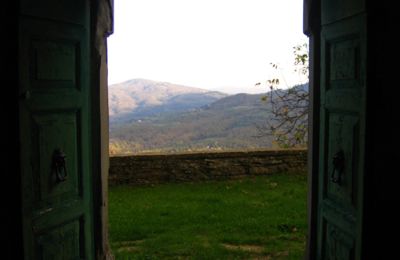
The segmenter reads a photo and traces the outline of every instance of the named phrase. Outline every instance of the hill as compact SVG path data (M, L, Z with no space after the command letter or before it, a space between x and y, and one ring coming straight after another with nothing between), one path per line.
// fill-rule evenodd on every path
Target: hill
M243 150L266 148L272 148L273 141L271 137L258 138L257 126L264 125L271 117L270 107L260 99L266 94L238 94L229 96L223 93L210 91L162 82L158 82L147 80L137 79L125 82L121 84L110 86L110 154L164 153L206 151ZM308 92L307 84L299 86ZM275 90L280 92L286 90Z
M261 101L262 94L257 95L241 94L227 96L205 105L189 110L181 110L180 112L172 113L165 112L148 116L144 116L139 119L114 123L110 124L110 150L112 154L144 153L145 152L181 152L222 150L231 149L246 149L265 148L271 146L271 141L265 138L261 139L255 137L257 134L256 125L264 123L268 115L268 109ZM181 96L178 98L183 98L186 96Z
M159 82L143 79L134 79L109 86L109 108L110 120L113 125L118 124L125 124L133 121L142 119L143 117L156 116L167 113L173 113L195 109L213 102L228 95L223 93L185 86L164 82Z

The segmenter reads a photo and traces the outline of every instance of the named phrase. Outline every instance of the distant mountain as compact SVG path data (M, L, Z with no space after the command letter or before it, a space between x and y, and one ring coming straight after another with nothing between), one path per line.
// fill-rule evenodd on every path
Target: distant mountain
M214 151L230 149L248 149L265 148L271 146L271 141L267 138L256 138L257 130L256 125L262 125L267 119L269 114L267 106L264 105L261 100L262 95L237 94L232 96L225 97L205 106L189 111L177 113L163 114L147 118L124 124L111 125L110 132L110 153L119 154L150 152L169 152Z
M170 153L174 152L209 151L248 149L271 148L273 143L270 137L257 138L258 133L257 126L264 125L271 117L270 107L260 99L266 94L239 94L228 96L226 94L170 84L143 80L133 80L125 83L125 87L115 85L110 87L110 154L132 154L150 152Z
M143 79L134 79L109 86L109 107L110 121L117 124L130 122L143 119L144 117L155 116L167 113L173 113L191 110L207 105L228 95L223 93L185 86L164 82L159 82Z

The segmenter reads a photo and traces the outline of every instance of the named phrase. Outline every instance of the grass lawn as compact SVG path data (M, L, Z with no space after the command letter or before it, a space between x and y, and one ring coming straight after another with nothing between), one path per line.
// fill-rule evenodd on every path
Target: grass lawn
M252 177L246 179L214 182L170 184L164 184L142 187L124 186L110 187L109 194L109 232L111 245L115 259L237 259L302 259L305 247L305 236L307 228L306 219L306 174L278 174L276 175Z

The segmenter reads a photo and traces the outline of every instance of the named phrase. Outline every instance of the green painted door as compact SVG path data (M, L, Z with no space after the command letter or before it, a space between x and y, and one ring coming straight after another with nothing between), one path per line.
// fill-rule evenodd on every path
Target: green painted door
M20 0L19 33L19 67L20 119L23 222L25 259L94 259L92 195L90 124L91 120L90 109L90 95L89 40L90 30L89 1L81 0Z
M363 191L363 167L365 124L366 58L366 16L364 12L364 2L356 0L346 1L322 0L321 4L321 75L320 98L321 102L320 113L320 141L318 211L318 224L317 259L342 260L360 259L362 240L361 242Z

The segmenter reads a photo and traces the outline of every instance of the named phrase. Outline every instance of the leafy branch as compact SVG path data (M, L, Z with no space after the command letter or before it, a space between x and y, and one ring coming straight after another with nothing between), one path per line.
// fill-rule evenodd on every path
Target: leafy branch
M270 90L267 95L262 97L262 101L266 102L271 108L272 118L261 125L257 125L258 137L272 136L279 147L285 148L294 147L302 147L306 146L307 142L308 116L308 107L309 101L308 84L298 85L283 90L279 88L281 83L279 78L275 77L266 81L267 86ZM306 43L293 47L295 71L308 79L309 67L309 60L308 45ZM271 67L276 71L280 69L278 64L270 63ZM262 83L255 83L256 87Z

